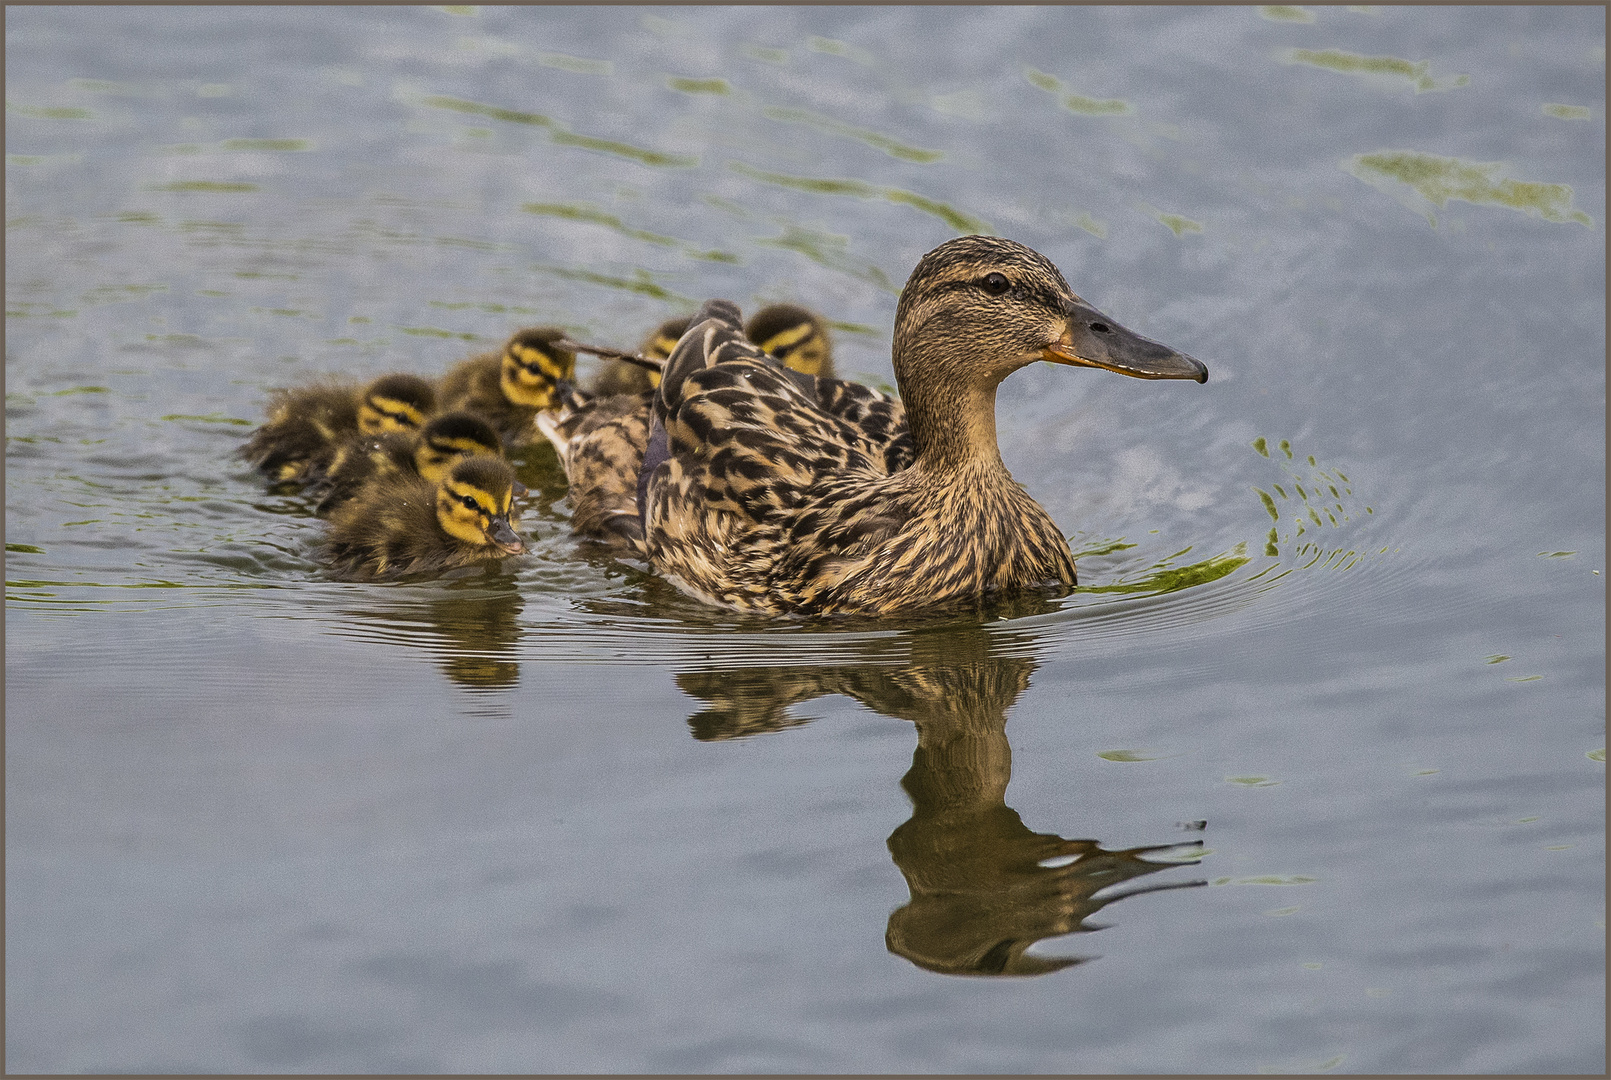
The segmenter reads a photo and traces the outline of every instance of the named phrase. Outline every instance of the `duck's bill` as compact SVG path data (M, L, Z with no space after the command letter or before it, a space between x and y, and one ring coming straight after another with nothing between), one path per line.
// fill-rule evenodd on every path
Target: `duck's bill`
M1099 368L1142 379L1188 379L1203 383L1207 381L1207 368L1203 363L1183 353L1131 331L1087 305L1075 304L1069 306L1067 329L1062 336L1043 350L1042 358L1053 363Z
M493 545L510 554L519 554L525 551L524 543L505 517L499 516L492 519L486 530L487 537Z

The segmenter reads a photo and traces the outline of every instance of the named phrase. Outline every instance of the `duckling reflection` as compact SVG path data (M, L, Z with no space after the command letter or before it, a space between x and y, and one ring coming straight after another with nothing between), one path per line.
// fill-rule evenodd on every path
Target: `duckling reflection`
M389 593L387 598L407 598L395 606L349 611L350 622L338 631L423 649L432 655L440 671L452 682L473 694L504 697L520 680L516 648L521 635L519 617L524 605L513 576L488 573L460 582L447 582L430 590Z
M1027 950L1040 940L1101 928L1086 921L1108 904L1139 893L1205 885L1201 879L1112 891L1115 886L1180 864L1145 860L1151 852L1188 852L1202 841L1107 851L1097 841L1033 832L1005 802L1013 754L1005 731L1006 713L1028 685L1036 664L1026 642L976 628L915 634L909 662L811 668L807 666L685 673L677 685L710 704L688 721L697 739L728 738L776 731L809 721L788 716L788 707L826 693L842 693L878 712L915 723L919 742L902 784L913 804L912 817L893 831L887 845L909 888L912 899L889 916L886 948L927 970L953 975L1040 975L1082 962L1086 957L1032 955Z

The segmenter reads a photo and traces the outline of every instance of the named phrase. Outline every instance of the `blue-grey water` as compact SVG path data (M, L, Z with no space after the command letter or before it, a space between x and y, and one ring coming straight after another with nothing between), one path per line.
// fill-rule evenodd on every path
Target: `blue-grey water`
M9 1071L1603 1072L1604 1060L1605 14L1603 8L252 8L10 7L6 14L6 1063ZM969 230L1011 236L1047 254L1086 300L1209 365L1205 387L1035 365L1002 384L997 427L1012 471L1073 539L1082 589L972 617L847 624L770 622L716 613L569 538L563 476L546 446L521 457L531 553L488 572L382 585L333 582L314 557L322 526L299 497L271 494L233 456L273 389L324 373L436 372L535 323L621 347L707 297L808 303L830 318L841 372L886 384L896 292L921 253Z

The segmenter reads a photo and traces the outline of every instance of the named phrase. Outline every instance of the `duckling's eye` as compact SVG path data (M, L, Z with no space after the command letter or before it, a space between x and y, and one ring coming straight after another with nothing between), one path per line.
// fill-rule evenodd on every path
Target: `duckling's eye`
M1010 286L1008 279L1002 274L998 272L992 272L984 277L981 283L985 291L995 296L999 296L1005 293Z
M480 506L472 496L466 495L461 497L460 502L468 509L479 512Z

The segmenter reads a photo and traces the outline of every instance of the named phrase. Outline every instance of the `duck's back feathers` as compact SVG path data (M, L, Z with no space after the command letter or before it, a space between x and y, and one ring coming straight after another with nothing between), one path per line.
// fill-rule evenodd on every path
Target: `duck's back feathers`
M598 542L642 554L643 533L638 500L639 475L648 441L651 418L650 394L612 395L568 406L557 413L538 413L536 424L556 449L569 484L573 531Z

